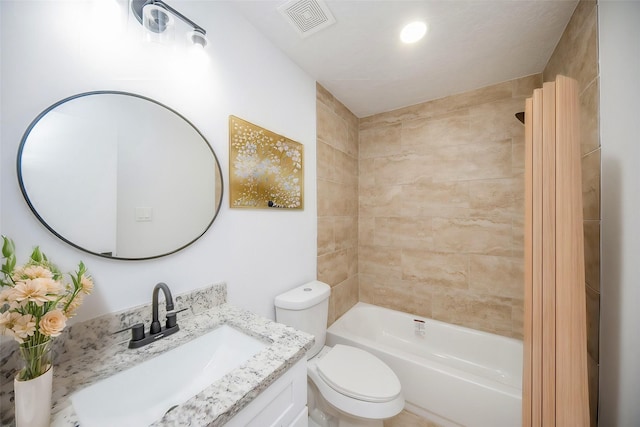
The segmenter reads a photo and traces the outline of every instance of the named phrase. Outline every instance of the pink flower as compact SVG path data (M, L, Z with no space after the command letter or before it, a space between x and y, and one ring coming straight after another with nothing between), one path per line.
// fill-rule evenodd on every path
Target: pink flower
M82 292L88 295L89 294L93 291L94 285L92 278L88 276L83 275L80 282L82 288Z
M24 281L17 282L14 288L15 296L15 300L18 302L28 301L26 302L34 302L39 306L46 302L48 302L56 299L47 295L49 292L48 287L48 283L42 281L51 279L28 279Z
M13 328L14 334L14 338L19 342L21 342L34 334L36 329L36 324L34 316L27 314L18 317L15 321Z
M19 343L23 341L15 335L14 329L13 329L19 317L23 317L19 313L15 312L7 311L0 314L0 333L14 337Z
M13 287L7 287L0 291L0 306L3 304L7 303L8 304L12 304L16 302L16 295Z
M83 301L83 294L79 293L78 293L74 299L70 302L64 313L68 318L75 316L76 312L76 311L82 303Z
M39 328L41 333L47 336L55 337L59 336L66 325L66 317L61 310L57 309L48 312L41 318L39 324Z
M22 272L25 276L30 279L42 278L46 278L50 279L53 278L53 273L48 269L42 266L36 266L32 265L24 268Z

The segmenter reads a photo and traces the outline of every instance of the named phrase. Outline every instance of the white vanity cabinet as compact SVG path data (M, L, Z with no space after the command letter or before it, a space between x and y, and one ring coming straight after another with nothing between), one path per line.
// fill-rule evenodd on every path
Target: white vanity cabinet
M248 405L232 418L225 426L230 427L308 427L307 408L307 373L306 358L304 357L261 393Z

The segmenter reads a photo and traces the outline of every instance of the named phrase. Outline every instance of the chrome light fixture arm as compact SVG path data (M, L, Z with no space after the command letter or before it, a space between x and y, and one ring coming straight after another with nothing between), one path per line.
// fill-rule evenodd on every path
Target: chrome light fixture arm
M157 5L163 8L177 17L192 27L194 31L201 33L206 36L206 30L163 1L161 0L131 0L131 6L132 10L138 21L142 24L143 22L143 7L149 4Z

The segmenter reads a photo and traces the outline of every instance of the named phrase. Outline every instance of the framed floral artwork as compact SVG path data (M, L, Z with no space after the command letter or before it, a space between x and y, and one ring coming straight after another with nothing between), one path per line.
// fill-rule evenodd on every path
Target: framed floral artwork
M299 143L234 116L229 116L230 173L230 208L275 209L295 209L302 210L304 205L303 160L303 145Z

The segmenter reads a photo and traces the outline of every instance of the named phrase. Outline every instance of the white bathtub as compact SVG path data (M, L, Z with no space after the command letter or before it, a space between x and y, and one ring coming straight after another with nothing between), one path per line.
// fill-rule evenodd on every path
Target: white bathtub
M344 344L362 348L376 355L392 368L400 380L406 402L406 409L444 426L487 427L520 427L521 421L522 341L445 323L359 302L327 329L327 345Z

